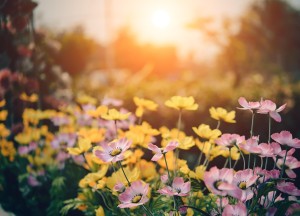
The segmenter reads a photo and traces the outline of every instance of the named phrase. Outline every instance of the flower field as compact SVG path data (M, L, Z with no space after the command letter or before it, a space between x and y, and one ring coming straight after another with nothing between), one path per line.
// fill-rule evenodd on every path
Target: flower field
M284 117L280 113L285 109L286 104L279 106L270 100L262 100L255 102L249 102L241 96L238 101L239 111L248 113L252 119L249 123L250 134L241 135L220 130L221 125L236 124L235 110L229 111L220 107L211 107L208 112L215 123L216 127L200 122L192 128L194 133L190 136L185 133L183 129L186 113L193 112L198 109L198 104L193 97L174 96L165 102L164 106L177 114L178 119L173 121L176 127L168 128L163 125L159 128L153 128L144 117L145 112L153 114L159 110L158 104L152 100L134 97L133 102L136 108L130 112L123 107L120 100L108 99L99 102L94 98L85 96L77 99L78 104L63 106L58 110L42 110L26 108L22 114L23 129L11 131L2 122L1 127L1 170L3 174L1 180L2 190L9 192L11 176L6 175L8 171L17 173L18 183L12 187L17 186L26 204L40 207L48 202L47 213L51 215L60 214L65 215L82 213L86 215L228 215L295 215L300 206L297 198L300 192L296 185L297 177L296 171L300 166L300 161L295 157L297 149L300 148L300 140L296 138L288 131L272 132L272 124L279 124ZM260 114L269 120L265 127L268 132L268 139L261 142L259 133L254 133L255 119ZM7 117L6 100L1 100L1 121L5 122ZM37 95L21 95L22 100L32 103L37 101ZM8 202L4 202L3 207L15 208ZM45 193L41 193L47 187L51 189ZM14 132L14 140L8 139ZM11 199L22 199L19 197L12 197L8 194ZM48 197L44 201L46 193ZM215 163L217 157L219 162Z

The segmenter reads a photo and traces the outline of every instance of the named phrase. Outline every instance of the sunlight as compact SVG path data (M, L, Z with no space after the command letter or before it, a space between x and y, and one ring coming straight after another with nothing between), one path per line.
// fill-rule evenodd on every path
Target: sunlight
M159 10L157 10L153 13L152 18L152 23L155 27L163 29L167 27L168 25L169 27L170 21L170 16L168 11L161 9Z

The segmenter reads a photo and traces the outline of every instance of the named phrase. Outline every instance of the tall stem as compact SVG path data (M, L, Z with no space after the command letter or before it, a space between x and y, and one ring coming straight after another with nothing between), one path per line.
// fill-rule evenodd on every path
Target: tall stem
M251 124L250 137L250 139L253 135L254 119L255 114L256 113L252 112Z
M218 120L216 129L219 129L221 122L222 121Z
M115 130L116 136L115 134L117 140L118 136L118 133L117 120L114 120L115 126Z
M152 216L154 216L152 212L147 208L145 207L147 206L142 205L143 209L145 210L146 214L148 213Z
M231 155L231 146L229 149L229 167L231 170L232 166Z
M169 178L168 182L171 183L171 178L169 170L168 165L166 158L166 156L167 155L163 154L165 162L168 175L168 180Z
M127 177L125 172L120 161L118 161L118 164L122 171L127 181L129 186L131 186L131 184Z

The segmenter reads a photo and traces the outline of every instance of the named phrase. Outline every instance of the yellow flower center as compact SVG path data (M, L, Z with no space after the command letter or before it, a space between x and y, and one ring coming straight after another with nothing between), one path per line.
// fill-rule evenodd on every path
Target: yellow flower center
M115 156L120 154L121 153L121 149L115 149L111 151L110 154L111 156Z
M239 188L244 189L246 189L246 182L240 182L239 187Z
M137 203L141 200L142 196L141 195L137 195L132 199L132 203Z

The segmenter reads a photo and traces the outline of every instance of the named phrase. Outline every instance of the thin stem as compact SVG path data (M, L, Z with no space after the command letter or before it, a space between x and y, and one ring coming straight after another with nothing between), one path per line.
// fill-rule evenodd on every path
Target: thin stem
M288 150L286 149L285 157L284 158L283 165L281 167L280 177L281 179L285 171L285 164Z
M255 170L257 156L254 154L254 158L253 171L254 173L254 168Z
M119 165L127 181L129 186L131 186L131 184L126 175L124 170L120 161L118 161L118 165Z
M245 158L243 153L240 149L240 147L239 149L237 145L236 147L237 147L239 151L241 156L242 156L243 162L243 170L245 170L246 165Z
M255 114L256 113L252 112L251 124L250 137L250 139L253 135L254 119Z
M231 148L229 148L229 166L230 170L232 167L231 154Z
M117 120L114 120L115 126L115 130L116 136L115 134L117 140L118 136L118 133Z
M144 209L147 215L148 212L151 216L155 216L154 215L148 208L145 207L147 206L142 205L142 206Z
M103 196L103 194L98 190L95 191L101 196L101 197L105 205L108 209L112 211L113 209L108 205L106 201L105 196Z
M227 168L226 167L228 163L228 158L227 158L224 164L223 168Z
M262 170L263 166L263 157L260 157L260 163L261 161L260 167Z
M169 170L168 165L166 158L166 156L167 155L163 154L165 162L168 175L168 180L169 178L168 182L170 183L171 182L171 178Z
M138 125L141 125L142 121L142 117L144 116L141 116L140 118L139 116Z
M219 119L217 125L216 129L219 129L221 122Z
M250 168L251 158L251 153L249 153L248 162L248 170Z
M269 115L269 125L268 138L268 143L270 143L271 135L271 118Z

